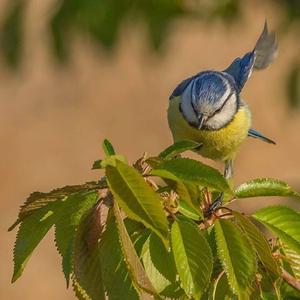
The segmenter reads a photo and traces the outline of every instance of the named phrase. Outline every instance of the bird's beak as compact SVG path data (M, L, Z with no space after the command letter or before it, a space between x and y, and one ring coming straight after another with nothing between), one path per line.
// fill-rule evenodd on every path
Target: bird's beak
M203 114L199 114L198 117L198 129L202 129L204 124L205 124L206 118Z

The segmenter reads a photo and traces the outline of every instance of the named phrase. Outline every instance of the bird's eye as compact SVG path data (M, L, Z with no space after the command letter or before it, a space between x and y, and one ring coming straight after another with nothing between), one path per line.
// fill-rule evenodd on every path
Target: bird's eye
M223 107L224 106L221 107L216 110L215 109L215 114L220 113L218 112L222 112L221 111Z

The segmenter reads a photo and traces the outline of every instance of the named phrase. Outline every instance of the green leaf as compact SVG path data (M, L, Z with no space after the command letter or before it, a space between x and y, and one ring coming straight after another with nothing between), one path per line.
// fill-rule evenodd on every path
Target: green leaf
M14 282L21 276L25 266L34 250L52 226L55 220L53 210L50 210L49 206L36 211L29 216L24 220L22 222L18 231L14 248L14 271L12 279L12 282Z
M248 237L255 250L257 255L264 266L267 269L275 275L278 276L280 275L280 271L277 263L272 254L269 244L264 236L261 232L249 219L238 212L234 211L233 214L237 222L237 223Z
M180 201L179 204L179 212L185 216L191 219L196 221L200 221L201 217L199 216L199 212L194 209L187 204L186 202L182 201Z
M127 217L123 219L124 223L124 224L128 233L131 237L142 234L146 231L148 232L148 236L149 235L151 231L145 228L145 226L141 223L134 220L130 219ZM146 239L145 240L146 242Z
M88 295L86 292L80 285L76 280L74 277L72 280L72 287L77 299L82 300L92 300Z
M135 287L130 273L126 264L119 239L115 216L110 212L108 216L107 226L105 231L102 236L100 243L101 261L101 268L103 279L104 284L109 298L109 300L117 300L121 299L128 300L139 300L140 298L139 291Z
M159 166L164 160L164 159L157 157L150 157L144 161L150 166L150 167L154 169L159 167Z
M124 156L120 155L111 155L107 157L101 161L101 168L106 168L108 166L114 166L115 168L117 160L118 161L121 161L125 163L126 165L127 163L126 158Z
M234 299L234 296L229 286L226 276L225 272L223 271L218 277L215 282L213 291L212 300L230 300Z
M283 247L283 251L286 258L287 258L287 262L289 265L292 271L294 277L298 280L300 280L300 254L293 250L288 247L289 246L284 245Z
M128 228L124 222L124 224L126 227L128 234L129 234L136 251L137 255L141 258L140 259L142 258L143 250L144 246L148 239L152 231L148 229L144 229L143 231L133 233L133 234L129 232ZM148 275L149 279L151 278ZM123 220L125 221L127 219Z
M55 240L57 248L62 257L62 262L63 270L68 286L69 282L69 278L72 271L72 256L75 237L81 217L95 205L99 197L98 193L94 191L89 191L91 192L86 192L74 194L66 198L62 205L60 210L56 217L55 228ZM99 232L98 234L100 235L102 230L101 221L101 214L100 212L101 204L94 209L95 216L90 216L95 218L95 226Z
M112 145L109 140L106 139L104 140L102 145L103 149L104 152L107 157L110 156L114 155L116 154L114 149Z
M55 189L47 193L37 192L32 193L27 199L23 205L21 206L17 221L7 230L12 231L17 225L27 217L37 210L52 203L61 201L68 196L78 192L93 191L99 190L99 189L107 187L106 183L101 181L95 182L88 182L84 184L80 185L66 186L62 188Z
M114 203L113 209L115 217L119 235L119 239L124 258L131 275L133 281L142 289L148 293L153 295L157 295L157 292L153 286L146 273L138 256L128 233L125 226L117 203Z
M68 242L71 237L71 228L76 217L76 209L82 205L87 204L83 201L77 207L76 205L68 207L68 195L75 195L75 191L81 190L86 191L92 191L85 193L90 194L97 195L94 189L99 186L99 183L87 183L87 184L75 186L69 186L59 189L57 189L49 193L42 193L36 192L30 195L23 206L21 208L18 219L10 229L14 228L17 224L21 222L21 226L17 235L16 243L14 252L15 254L15 268L12 281L14 281L22 274L24 267L32 252L54 223L60 224L62 221L65 226L64 229L69 230L66 236L66 231L59 231L56 236L58 249L63 256L63 268L68 282L69 275L71 271L71 263L70 259L71 253L71 248ZM97 198L93 198L93 202L97 200ZM59 218L62 212L63 218ZM82 198L76 201L84 200Z
M236 225L231 220L220 219L215 222L216 241L217 243L218 256L224 268L230 285L234 293L243 299L245 295L250 287L255 275L256 269L256 260L255 253L248 239Z
M0 36L1 50L3 55L7 62L10 67L14 68L18 67L23 53L24 48L23 44L24 40L24 21L26 6L26 1L22 0L17 0L12 2L8 5L6 10L2 17L0 32Z
M184 140L176 142L175 143L167 148L159 154L159 156L160 158L169 159L183 152L188 150L192 150L201 146L203 144L198 143L194 141L188 140Z
M189 297L193 296L196 300L200 299L202 294L208 286L212 271L212 256L210 248L207 241L196 226L189 222L182 221L178 219L173 223L171 233L172 249L177 270L182 283L183 288Z
M174 262L172 255L164 246L159 238L153 233L151 233L143 247L142 254L142 258L145 270L150 280L157 291L159 292L163 291L166 287L170 285L176 281L176 270Z
M103 168L102 165L102 160L97 160L93 163L92 170L97 169L102 169Z
M241 198L254 197L267 196L271 196L294 197L300 197L299 193L292 190L290 186L284 182L276 179L266 178L259 179L255 179L247 182L239 186L235 191L236 197Z
M217 170L198 161L186 158L179 158L165 161L159 165L158 169L153 170L151 173L153 175L177 181L180 180L202 186L211 188L216 190L221 191L231 194L233 194L227 182L221 173Z
M162 296L167 297L166 299L178 299L182 300L183 299L188 299L183 297L186 297L186 295L184 291L181 287L180 285L181 285L180 281L176 281L176 282L166 287L160 294ZM164 299L166 298L162 298Z
M166 246L168 243L168 223L159 195L155 193L145 181L143 177L133 168L120 161L116 161L116 167L108 166L106 168L106 175L111 190L116 201L129 217L144 224L148 228L154 231L163 241Z
M276 235L289 247L295 251L300 254L300 214L292 209L284 206L275 205L277 206L272 206L261 209L254 214L253 217L260 222L266 226Z
M99 239L90 239L91 233L94 231L96 218L93 218L94 212L94 207L81 218L81 219L74 242L73 261L73 265L76 287L75 292L79 293L82 296L87 294L90 299L105 300L105 296L101 268L102 267L101 260L101 253L99 247Z
M264 300L283 300L281 299L288 300L296 300L300 299L300 292L291 286L286 282L282 282L282 283L280 287L280 294L282 297L271 298L271 297L263 299Z
M167 182L168 186L173 187L176 193L179 197L179 203L184 203L184 202L196 212L201 219L203 219L203 214L201 209L200 206L202 200L200 196L201 194L201 190L200 192L199 187L194 184L186 182L184 182L179 179L177 179L173 184L168 180L164 180Z

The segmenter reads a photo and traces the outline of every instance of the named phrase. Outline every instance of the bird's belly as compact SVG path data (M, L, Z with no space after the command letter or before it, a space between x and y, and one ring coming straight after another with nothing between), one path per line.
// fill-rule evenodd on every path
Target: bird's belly
M247 137L248 131L251 125L251 118L249 110L246 106L242 106L237 113L232 121L228 125L221 129L213 131L203 130L199 130L189 125L183 117L179 110L179 99L172 99L169 104L168 117L169 126L172 132L174 141L183 140L193 140L203 144L201 148L196 151L202 155L202 156L210 158L214 160L219 160L223 161L234 158L243 140Z

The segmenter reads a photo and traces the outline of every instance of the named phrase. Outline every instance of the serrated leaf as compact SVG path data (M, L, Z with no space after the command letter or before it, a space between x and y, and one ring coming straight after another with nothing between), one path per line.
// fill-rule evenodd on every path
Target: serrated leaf
M80 287L80 294L83 295L87 294L89 298L94 299L101 300L105 300L105 296L101 268L101 253L99 247L99 243L97 239L95 243L90 243L87 237L89 236L95 225L95 220L92 216L94 212L94 207L81 218L81 220L77 232L74 243L73 260L73 266L74 274L76 282Z
M110 300L117 300L121 299L128 300L139 300L140 298L139 291L135 287L131 278L131 274L129 272L128 267L125 261L118 235L118 230L116 224L115 216L111 213L109 213L106 230L104 232L100 242L101 260L101 268L102 272L103 280L109 299Z
M196 148L198 148L203 144L198 143L194 141L188 140L183 140L181 141L175 142L175 143L167 148L159 154L159 156L160 158L169 159L183 152L188 150L192 150Z
M248 218L237 212L233 210L233 214L238 224L248 237L256 252L260 260L266 269L267 269L271 272L276 276L280 276L280 271L277 263L272 254L269 244L264 236L261 232Z
M172 180L165 180L169 187L172 187L176 193L179 197L179 203L184 203L184 202L195 211L199 218L203 219L203 214L201 209L200 206L202 200L200 196L201 194L198 187L194 184L187 182L181 181L181 180L177 178L173 183Z
M229 220L220 219L215 222L216 239L218 254L218 256L223 266L233 292L241 297L244 297L250 287L255 275L256 269L256 260L255 253L249 241L239 228Z
M295 251L289 248L288 246L284 245L283 248L284 254L291 269L295 278L298 280L300 280L300 254Z
M144 246L147 241L149 237L152 232L148 229L144 229L142 232L131 234L130 233L127 228L127 225L126 228L134 246L137 254L140 258L142 257L143 253ZM125 223L124 224L125 226Z
M14 248L14 271L12 279L12 282L14 282L21 276L24 269L32 253L37 246L52 226L55 220L55 216L53 212L49 207L45 207L38 210L33 213L24 220L22 222L18 231Z
M196 221L200 221L200 219L199 212L194 209L187 204L186 202L182 201L179 202L179 207L178 209L180 213L189 218Z
M262 178L258 179L255 179L245 183L236 188L235 193L236 197L241 198L254 197L267 196L271 196L294 197L300 197L299 193L295 192L289 185L282 181L276 179L268 178Z
M103 146L103 150L106 156L116 155L114 154L116 154L114 149L112 145L108 139L106 139L103 141L102 148Z
M300 254L300 214L289 207L277 205L276 206L272 206L261 209L254 214L253 215L254 218L266 226L285 243L289 247L295 251Z
M92 300L85 291L76 280L74 277L72 280L72 287L77 299L82 300Z
M178 219L173 223L171 232L172 248L173 253L177 270L182 283L183 288L189 297L193 296L196 300L200 299L202 294L209 284L212 271L212 256L210 248L207 241L198 229L198 228L189 222L182 221Z
M167 246L168 242L168 223L159 195L154 192L139 173L133 168L120 161L116 161L116 167L108 166L106 168L106 174L112 194L117 202L127 215L129 217L144 224L148 228L154 231L163 241Z
M152 175L159 176L163 178L171 179L176 181L180 180L205 187L208 187L220 191L227 193L232 194L232 192L227 182L221 173L217 170L198 161L186 158L179 158L175 159L169 160L163 162L159 165L158 169L154 169L151 173Z
M212 300L230 300L234 299L234 296L231 290L227 280L225 272L222 272L218 277L215 282L214 285L212 297Z
M176 278L176 270L171 252L167 251L160 239L152 232L143 246L142 255L142 260L147 274L149 278L155 289L159 292L163 291L165 288L175 282Z
M142 289L148 293L153 295L157 295L157 292L153 286L146 273L138 256L128 233L124 224L119 208L117 203L114 203L113 209L116 222L118 230L119 239L124 258L130 271L131 276L133 281Z
M13 230L20 222L30 215L35 211L47 205L58 201L62 201L66 197L78 192L93 191L103 188L107 187L106 182L100 181L94 181L92 182L88 182L84 184L80 185L66 186L62 188L55 189L47 193L37 192L32 193L26 200L24 204L20 208L20 210L17 221L9 228L9 231Z
M66 198L63 202L60 210L56 217L55 228L55 240L58 250L62 257L62 262L63 270L66 280L68 286L69 282L69 278L72 271L72 256L75 236L81 217L95 205L99 197L98 193L94 191L89 191L91 192L86 192L74 194ZM100 231L99 236L101 233L101 219L100 207L102 206L98 206L93 210L96 215L94 226ZM91 215L91 219L95 216Z

